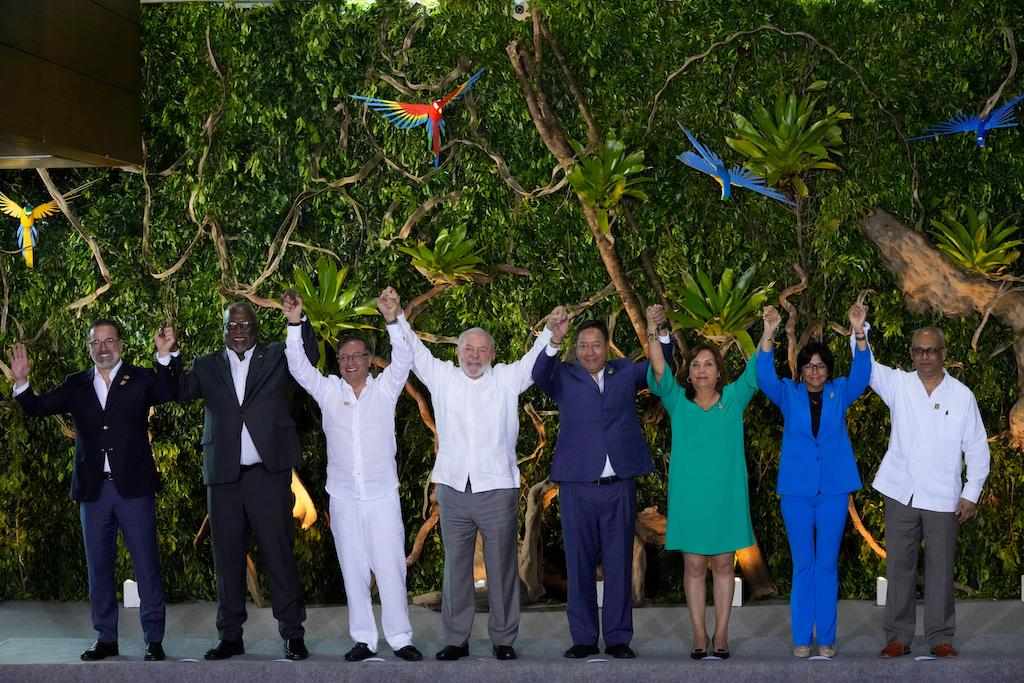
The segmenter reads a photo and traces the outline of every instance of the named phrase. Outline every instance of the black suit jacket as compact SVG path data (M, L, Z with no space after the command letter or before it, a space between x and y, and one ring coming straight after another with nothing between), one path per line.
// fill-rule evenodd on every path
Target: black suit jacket
M201 442L204 456L204 484L209 485L234 482L240 474L242 424L246 426L266 469L274 473L302 464L301 453L295 422L288 409L289 390L292 383L284 352L284 342L268 345L256 344L250 361L243 402L239 406L227 354L231 352L225 348L198 358L190 369L182 373L179 385L179 400L185 401L203 398L205 405L204 431ZM314 365L319 358L315 333L307 321L302 324L302 336L307 356Z
M93 385L95 368L69 375L57 388L37 396L31 386L15 398L27 415L38 417L70 412L74 423L76 443L70 498L75 501L90 502L98 499L102 487L104 456L109 459L114 486L123 498L136 498L153 494L159 489L159 480L148 436L148 416L150 407L173 399L181 366L180 360L173 358L169 366L156 365L154 369L133 366L123 361L118 373L111 383L105 408L101 407Z

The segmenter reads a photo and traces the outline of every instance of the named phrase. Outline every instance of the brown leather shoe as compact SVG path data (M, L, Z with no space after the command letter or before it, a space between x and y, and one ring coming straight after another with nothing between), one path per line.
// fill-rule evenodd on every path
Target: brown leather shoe
M958 656L958 653L952 645L948 643L942 643L930 649L931 654L939 658L954 658Z
M879 655L882 658L891 658L900 657L905 655L909 655L911 651L909 645L905 645L894 639L887 644L881 651Z

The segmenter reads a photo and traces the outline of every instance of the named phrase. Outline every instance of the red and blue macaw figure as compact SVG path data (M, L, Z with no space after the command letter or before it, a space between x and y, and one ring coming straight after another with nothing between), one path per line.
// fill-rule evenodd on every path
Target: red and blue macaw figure
M31 269L34 265L34 248L37 243L38 237L37 228L33 225L37 219L47 217L57 212L59 209L57 201L51 201L35 207L28 204L21 206L0 192L0 211L12 217L20 218L20 226L18 230L18 246L22 251L27 267Z
M422 125L426 126L430 147L434 155L434 167L438 168L440 151L440 138L444 130L443 111L448 104L460 98L482 74L485 69L480 69L467 80L445 96L428 104L414 104L354 95L349 95L353 98L364 101L367 106L383 114L386 119L400 128L412 128Z
M767 186L763 178L741 166L727 168L721 158L703 145L685 128L680 126L698 153L688 151L680 154L677 158L689 167L712 176L721 187L721 200L727 199L731 193L731 186L737 186L754 191L791 206L796 204L780 192Z
M972 115L958 114L928 129L925 135L909 138L908 141L918 140L960 133L974 133L978 147L985 147L987 134L991 130L999 128L1008 128L1017 126L1014 109L1018 103L1024 100L1024 94L1010 101L986 115L982 117Z

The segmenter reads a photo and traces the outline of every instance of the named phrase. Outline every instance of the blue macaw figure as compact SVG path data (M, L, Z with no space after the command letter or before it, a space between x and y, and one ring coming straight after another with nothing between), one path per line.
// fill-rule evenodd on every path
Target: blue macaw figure
M722 159L703 145L684 127L680 126L698 153L688 151L680 154L677 158L688 166L713 177L721 187L721 200L727 199L731 193L731 186L737 186L754 191L791 206L796 204L780 192L767 186L763 178L740 166L727 169Z
M958 114L928 129L924 135L907 139L911 141L960 133L974 133L978 147L985 147L987 133L992 129L1016 127L1014 108L1020 101L1024 100L1024 94L1010 101L983 117L972 115Z

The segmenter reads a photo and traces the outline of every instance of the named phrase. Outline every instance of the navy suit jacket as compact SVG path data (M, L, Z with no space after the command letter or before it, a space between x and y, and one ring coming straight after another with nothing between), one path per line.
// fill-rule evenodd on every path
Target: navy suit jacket
M285 357L285 344L280 342L267 345L257 344L250 359L243 402L239 405L227 355L230 351L224 348L196 359L192 367L182 374L178 400L187 401L202 398L205 406L204 429L201 442L204 456L204 484L209 485L229 483L238 479L240 472L242 425L246 426L266 470L272 472L279 472L301 465L302 459L296 424L289 410L289 392L293 383ZM311 363L316 364L319 358L315 333L308 321L302 323L302 333L304 348Z
M817 437L812 430L809 399L805 383L777 377L774 364L774 353L757 349L758 384L768 398L781 409L784 423L777 489L778 494L813 497L820 493L827 495L838 495L859 489L862 485L846 426L846 410L866 389L870 380L872 363L870 349L855 350L849 377L838 377L825 382L822 394L822 409Z
M650 473L653 468L650 453L637 416L636 393L647 386L648 361L634 362L628 359L618 359L608 362L605 367L603 393L589 373L579 365L560 362L557 357L542 352L535 363L532 375L534 382L559 405L560 424L550 477L552 481L595 481L601 477L607 455L616 474L625 479ZM671 358L672 344L663 345L667 358Z
M180 360L172 359L169 366L156 365L154 369L133 366L123 361L116 377L112 380L105 407L101 407L93 385L95 368L69 375L57 388L37 396L31 386L15 398L27 415L38 417L70 412L74 423L76 444L70 499L81 502L91 502L97 500L102 489L104 456L109 460L114 485L122 498L136 498L153 494L159 489L159 480L148 436L149 407L174 399L176 384L175 376L180 372Z

